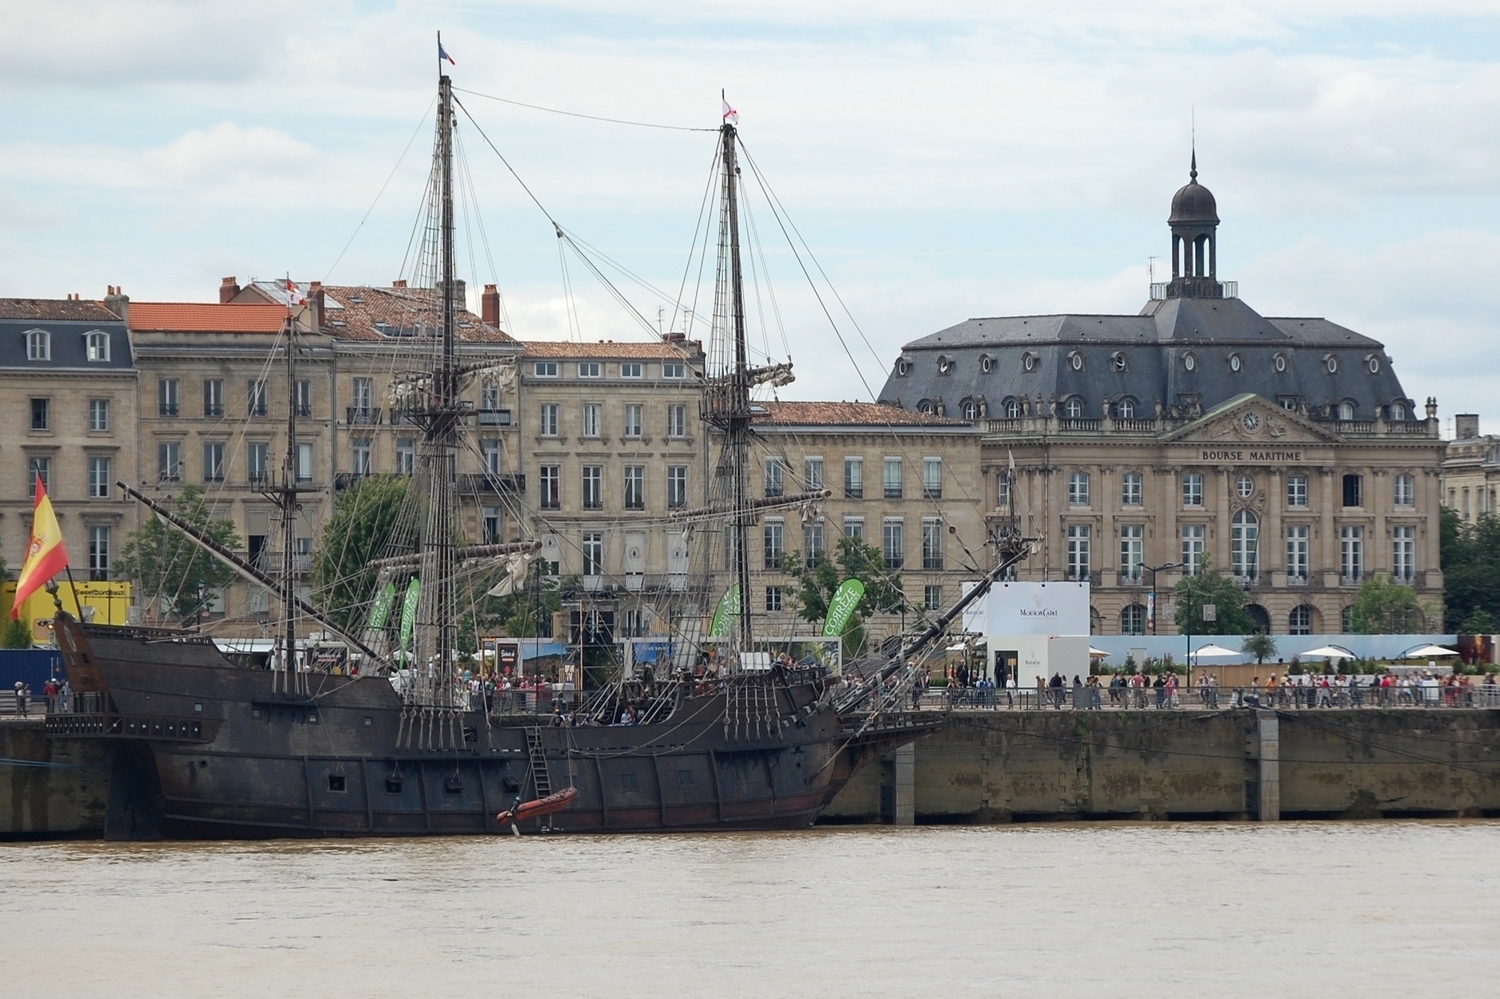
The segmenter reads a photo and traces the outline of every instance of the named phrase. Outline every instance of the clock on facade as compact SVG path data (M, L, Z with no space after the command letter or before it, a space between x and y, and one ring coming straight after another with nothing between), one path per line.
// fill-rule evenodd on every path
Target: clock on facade
M1242 424L1245 430L1253 432L1260 426L1260 418L1257 412L1252 411L1245 413L1242 419Z

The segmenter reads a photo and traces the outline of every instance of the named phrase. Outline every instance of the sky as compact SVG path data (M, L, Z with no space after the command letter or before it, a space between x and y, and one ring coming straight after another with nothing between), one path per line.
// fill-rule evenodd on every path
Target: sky
M222 276L383 284L412 271L407 252L430 164L437 30L452 57L466 184L459 238L460 273L471 285L499 284L509 331L521 339L643 339L698 287L693 248L724 92L740 114L740 138L810 252L796 257L749 170L751 340L802 373L782 398L872 398L902 344L976 315L1138 311L1148 296L1150 258L1168 256L1167 205L1186 175L1195 130L1200 178L1218 197L1220 271L1262 315L1321 315L1383 341L1411 398L1437 397L1446 432L1455 412L1479 412L1484 430L1500 432L1500 279L1500 7L1491 0L1203 0L1190 4L1149 0L927 0L640 0L636 2L284 2L280 0L57 0L11 8L0 27L0 297L100 297L114 284L135 300L215 300ZM630 312L557 239L549 215L639 280L611 270ZM513 102L673 128L609 123L533 110Z

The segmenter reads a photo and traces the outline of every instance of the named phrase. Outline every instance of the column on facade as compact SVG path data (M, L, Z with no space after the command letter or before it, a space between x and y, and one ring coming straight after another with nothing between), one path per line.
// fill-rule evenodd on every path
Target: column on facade
M1260 572L1262 579L1268 581L1274 587L1286 585L1285 544L1282 522L1282 509L1285 501L1284 476L1280 469L1271 469L1268 474L1266 482L1266 519L1260 538L1259 552Z
M1342 499L1337 493L1338 481L1335 468L1321 467L1317 469L1320 497L1319 536L1316 548L1320 564L1314 571L1323 573L1324 586L1337 587L1340 569L1338 527L1336 520L1337 505Z
M1159 534L1155 547L1146 560L1149 565L1161 565L1167 562L1181 562L1181 545L1177 514L1181 498L1179 477L1170 467L1158 466L1151 469L1155 508L1161 512L1157 527ZM1173 629L1170 615L1165 612L1164 594L1170 590L1171 572L1146 573L1146 582L1155 588L1157 604L1156 611L1157 626L1156 634L1172 633Z
M1233 470L1227 466L1217 466L1214 470L1216 474L1213 487L1217 492L1214 500L1205 497L1205 507L1215 511L1210 527L1213 537L1205 549L1213 551L1213 566L1217 571L1228 574L1231 570L1230 547L1231 526L1230 499L1233 483Z
M1394 478L1389 468L1369 468L1365 476L1370 488L1362 499L1373 517L1372 538L1365 555L1368 574L1375 572L1389 575L1394 572L1393 539L1388 524L1388 518L1394 511ZM1372 551L1368 548L1376 546L1378 550Z

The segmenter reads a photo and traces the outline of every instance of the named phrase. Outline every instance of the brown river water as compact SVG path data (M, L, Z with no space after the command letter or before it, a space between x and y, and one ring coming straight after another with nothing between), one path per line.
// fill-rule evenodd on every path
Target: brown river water
M822 828L796 833L188 844L0 843L0 995L118 997L673 997L1072 996L1445 997L1500 995L1500 822L1040 825L994 827Z

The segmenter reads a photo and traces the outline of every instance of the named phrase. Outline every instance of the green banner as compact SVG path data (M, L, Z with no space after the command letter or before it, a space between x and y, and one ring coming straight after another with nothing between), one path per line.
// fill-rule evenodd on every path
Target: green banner
M734 584L724 594L718 604L711 622L710 637L724 637L728 636L734 622L740 614L741 608L741 596L739 584Z
M393 582L388 582L375 601L372 608L369 621L368 630L372 632L378 632L385 628L395 601L396 589Z
M842 635L863 598L866 586L858 579L847 579L836 590L829 602L823 632L823 637L837 637Z
M408 585L403 606L400 627L400 647L403 659L411 641L415 626L421 585L419 579L413 578Z

